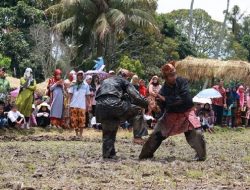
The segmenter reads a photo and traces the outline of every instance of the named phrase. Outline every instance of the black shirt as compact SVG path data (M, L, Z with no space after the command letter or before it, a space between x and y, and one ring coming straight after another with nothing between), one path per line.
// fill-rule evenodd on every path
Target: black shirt
M115 97L120 101L128 96L131 100L132 103L139 106L144 107L146 108L148 105L148 103L145 98L140 95L139 93L131 83L125 79L119 76L115 76L104 80L100 87L97 91L96 96L96 101L97 101L101 98L109 96L110 97Z
M170 113L178 113L185 112L194 106L191 95L190 95L188 82L187 79L185 79L181 77L177 77L175 85L171 86L165 83L161 89L160 92L161 95L165 97L165 107L167 112Z

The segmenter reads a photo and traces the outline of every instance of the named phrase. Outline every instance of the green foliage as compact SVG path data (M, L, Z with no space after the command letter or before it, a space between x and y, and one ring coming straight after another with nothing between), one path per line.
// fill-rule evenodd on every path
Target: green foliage
M17 72L17 76L19 77L23 75L26 66L34 68L37 76L39 76L39 80L41 77L41 69L35 70L38 66L36 64L33 60L32 50L34 45L34 41L30 35L30 29L33 25L41 23L46 24L46 18L42 10L37 7L46 7L45 4L41 5L42 0L37 1L29 0L13 0L9 1L1 1L0 4L0 52L7 56L11 58L11 63L10 67L11 69L15 68ZM51 4L54 1L50 1ZM39 5L36 3L40 3Z
M58 31L62 32L64 37L72 46L79 47L76 54L75 60L83 59L87 59L90 53L93 56L104 56L112 59L112 48L114 48L117 35L123 33L126 27L133 29L142 28L148 31L156 31L157 27L154 20L153 13L156 8L156 0L129 0L125 1L119 0L112 0L110 1L106 0L100 1L88 0L76 1L62 1L58 4L52 6L46 10L46 15L54 15L62 19L54 26ZM107 61L107 68L108 70L110 61Z
M9 57L3 56L0 52L0 67L6 67L4 68L9 69L10 68L11 60Z
M250 34L248 35L244 35L241 41L242 41L242 43L243 47L247 49L248 51L248 58L247 56L249 63L250 61Z
M248 57L249 57L249 53L247 49L242 46L241 44L236 41L233 41L232 44L231 49L232 53L231 51L231 57L230 55L229 59L236 60L242 60L247 61Z
M125 69L126 69L132 72L137 74L138 76L142 77L144 74L144 69L142 64L139 60L135 60L130 58L127 56L123 56L120 61L120 63L119 67Z
M218 37L218 32L220 28L220 23L212 19L210 15L204 10L200 9L196 9L194 10L193 11L193 19L192 34L190 37L190 41L191 45L195 50L197 53L197 55L204 57L204 56L213 57L214 55L216 45ZM163 19L173 22L174 24L181 33L185 38L188 38L189 30L189 10L187 9L179 9L167 14L162 15L162 17L166 17ZM187 45L186 42L182 45ZM168 31L165 33L167 34L170 32ZM184 49L188 50L188 47Z

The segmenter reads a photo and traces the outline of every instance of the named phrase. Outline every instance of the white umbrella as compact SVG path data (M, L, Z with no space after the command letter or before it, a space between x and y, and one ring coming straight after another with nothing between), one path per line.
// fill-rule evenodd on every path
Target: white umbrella
M212 102L210 98L200 98L195 96L193 99L193 102L198 103L205 104L209 103L207 104L212 104Z
M198 93L195 97L202 98L211 98L209 99L217 98L221 98L222 96L218 91L212 88L210 88L208 89L202 90L202 91Z

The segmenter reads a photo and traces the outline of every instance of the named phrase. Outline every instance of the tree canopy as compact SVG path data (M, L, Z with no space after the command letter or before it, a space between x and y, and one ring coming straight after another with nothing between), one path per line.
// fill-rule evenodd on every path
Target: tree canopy
M222 23L214 20L205 10L199 9L192 10L192 20L189 9L182 9L163 14L156 13L157 0L104 0L100 1L90 0L10 0L0 1L0 66L6 65L10 73L20 77L26 67L34 68L36 77L41 81L50 76L53 70L57 67L67 70L73 68L86 70L93 68L95 58L100 55L104 57L107 69L116 69L121 66L133 65L135 62L140 64L143 72L138 75L150 76L159 73L159 69L166 61L183 59L190 55L196 57L213 57L218 54L220 59L233 59L250 61L250 15L246 15L239 6L234 6L228 13L228 18L219 54L216 47L221 31Z

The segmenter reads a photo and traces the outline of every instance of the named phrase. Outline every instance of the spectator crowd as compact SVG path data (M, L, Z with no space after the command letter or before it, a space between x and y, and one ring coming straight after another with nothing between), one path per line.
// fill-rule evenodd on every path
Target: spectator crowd
M13 101L10 97L10 85L5 76L5 69L1 67L0 72L0 127L15 127L28 129L35 126L44 127L60 128L70 128L75 130L77 136L82 137L84 127L91 127L97 130L102 130L101 124L96 122L95 116L96 104L95 95L102 82L98 74L87 75L82 71L77 72L73 70L69 72L65 81L61 69L56 69L52 78L49 79L46 94L40 95L35 95L36 87L36 81L33 77L33 73L31 68L27 68L23 76L20 80L20 86L17 98ZM222 79L218 84L212 87L220 93L222 97L212 100L212 106L208 103L203 105L199 104L196 105L196 113L200 120L201 124L205 131L214 132L213 127L215 125L232 127L245 126L249 126L250 112L250 88L240 85L229 88L224 88L224 82ZM149 103L148 109L143 110L145 120L149 128L154 128L157 120L161 115L161 109L158 105L158 94L161 89L161 79L157 76L153 76L147 86L145 81L134 74L131 79L131 83L140 94L148 99ZM121 127L125 129L130 129L130 125L127 120L126 122L121 123ZM107 77L111 77L115 75L115 71L110 71Z

